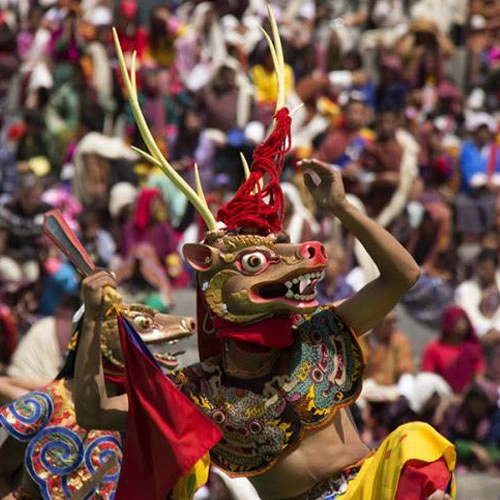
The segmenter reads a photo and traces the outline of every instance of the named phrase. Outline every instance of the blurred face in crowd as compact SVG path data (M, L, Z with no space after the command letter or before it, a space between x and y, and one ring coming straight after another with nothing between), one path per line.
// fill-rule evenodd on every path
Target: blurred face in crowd
M433 75L437 73L438 67L438 63L437 56L434 52L429 52L424 55L423 61L423 65L424 73L427 75Z
M159 81L159 77L157 72L153 70L145 71L144 80L144 90L148 95L153 96L158 94L160 88Z
M469 325L467 319L463 316L462 316L457 319L453 325L452 332L452 336L457 339L463 339L466 335L469 329Z
M391 337L395 330L397 323L397 315L395 311L391 311L374 329L373 332L379 342L385 343L389 342Z
M492 140L492 135L489 130L489 129L486 125L482 125L475 130L474 135L474 139L476 143L480 148L485 146L491 142Z
M352 51L344 55L343 60L343 65L345 70L348 71L354 71L358 70L362 68L362 62L359 53L355 52L356 51Z
M393 138L395 134L398 124L397 115L391 111L382 112L379 116L377 126L377 135L378 139L382 141L386 141Z
M231 68L223 66L219 71L216 79L214 85L217 91L226 91L234 88L236 75L235 71Z
M366 108L364 102L355 101L351 101L347 106L345 113L346 125L347 130L359 130L364 126L366 117Z
M490 259L485 259L477 262L476 267L476 274L480 284L484 287L494 284L496 280L496 273L497 269L494 261Z
M19 190L19 202L23 211L27 215L31 215L35 213L41 201L41 196L43 192L42 187L39 182L33 181L35 182L25 186L21 186Z
M161 196L156 196L151 203L151 210L150 214L152 222L165 222L167 219L167 205L163 200Z
M486 396L473 395L466 398L465 405L465 409L468 414L474 421L478 422L488 417L490 410L490 404Z
M185 126L187 131L191 132L195 132L200 130L201 128L201 119L200 114L193 110L189 110L186 114L185 119Z
M358 130L363 127L365 123L366 115L366 108L364 102L355 101L351 101L347 106L345 112L346 128L349 130Z
M29 13L27 21L28 21L28 30L32 32L35 32L39 27L42 21L43 17L43 12L41 9L37 8L33 8Z
M100 227L98 219L96 218L88 220L84 225L81 226L83 237L86 242L93 242L97 240L99 229Z

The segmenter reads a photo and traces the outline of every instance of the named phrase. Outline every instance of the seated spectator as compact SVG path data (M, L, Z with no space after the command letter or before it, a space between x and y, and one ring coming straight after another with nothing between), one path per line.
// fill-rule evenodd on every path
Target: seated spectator
M118 290L125 302L137 302L142 303L159 311L165 313L172 309L174 302L171 283L166 273L164 265L159 262L154 248L149 243L142 243L135 246L127 257L114 265L113 269L119 286Z
M464 142L460 153L459 164L462 180L459 194L456 199L456 230L462 237L464 243L477 243L481 235L496 227L496 209L497 197L500 190L500 156L498 152L498 147L494 141L494 135L497 130L497 125L493 117L484 113L478 113L469 118L467 126L472 135L471 139Z
M380 73L380 79L376 94L376 98L377 110L386 108L391 105L397 109L403 109L409 89L409 87L403 76L403 67L400 58L396 55L387 55L381 60Z
M368 116L368 113L364 96L356 92L350 96L344 110L344 118L342 126L335 130L330 131L325 135L318 148L313 155L318 160L333 164L341 168L345 183L346 191L356 194L360 194L358 180L360 165L359 161L363 150L366 145L372 138L371 132L365 128Z
M466 312L460 306L450 306L444 311L440 338L427 344L423 354L421 370L425 372L432 372L438 374L448 383L455 393L461 393L471 385L477 377L485 375L485 361L481 346Z
M450 406L445 415L442 432L449 439L455 443L457 454L457 461L459 465L475 470L497 474L500 468L500 438L498 431L500 424L497 403L498 396L497 389L484 382L478 382L471 387L466 394L463 402Z
M366 360L365 379L373 379L377 385L384 386L393 386L397 384L401 376L405 374L414 374L414 368L413 358L410 340L407 336L396 328L398 319L396 311L392 311L366 336L362 338L360 343Z
M476 258L474 277L460 284L457 288L455 294L456 303L464 309L469 317L474 328L483 343L497 343L500 339L500 280L498 272L499 260L497 252L494 250L483 249Z
M364 411L367 424L365 439L369 440L372 446L384 438L389 432L386 413L394 402L399 398L401 394L397 384L402 376L414 374L414 366L410 341L405 334L396 329L397 319L397 311L391 311L370 333L360 339L360 343L366 363L364 384L360 398L360 405L365 405Z
M87 251L95 265L99 267L109 267L110 262L116 251L116 246L111 236L107 231L103 229L101 218L98 212L88 209L80 215L79 219L80 233L79 238L84 247Z
M40 200L43 191L42 180L31 173L22 175L15 196L3 200L0 204L0 275L11 282L19 282L26 280L33 283L37 281L40 275L40 269L38 258L41 247L41 237L43 218L43 214L52 207Z
M418 263L431 275L439 275L438 262L442 254L448 250L452 236L453 224L453 214L449 204L452 194L449 188L449 184L454 172L454 163L449 154L444 150L443 143L444 135L434 122L422 130L419 160L420 176L415 185L414 195L423 211L422 219L411 235L408 248Z
M376 128L376 136L373 142L365 146L359 161L362 170L358 174L358 178L362 177L363 171L370 176L367 185L367 191L364 198L369 216L375 217L384 209L391 199L400 181L400 170L403 157L403 149L396 138L396 133L398 121L397 113L390 108L379 112Z
M9 386L11 390L17 386L16 394L12 394L14 398L52 381L57 375L63 363L63 357L71 335L73 315L80 305L79 297L75 295L66 295L54 315L41 319L30 328L18 345L12 357L11 362L7 370L10 381L3 380L4 384ZM0 394L0 399L10 399L9 394Z
M123 140L117 137L109 137L96 132L90 132L81 139L76 148L73 159L74 169L74 176L72 180L73 193L85 208L91 206L95 209L105 210L109 203L109 193L112 186L116 183L124 181L136 184L136 176L131 167L138 157Z
M328 261L324 278L317 284L317 296L316 298L321 305L335 303L350 297L354 294L354 289L345 281L345 273L347 264L345 253L341 246L333 242L331 242L325 245L325 249L328 256Z
M162 267L166 268L167 258L172 254L176 254L177 250L177 237L173 228L168 220L167 208L159 190L152 188L144 188L139 192L134 212L132 216L124 227L119 243L119 251L123 258L125 258L134 253L134 249L141 243L147 243L153 247L157 259Z

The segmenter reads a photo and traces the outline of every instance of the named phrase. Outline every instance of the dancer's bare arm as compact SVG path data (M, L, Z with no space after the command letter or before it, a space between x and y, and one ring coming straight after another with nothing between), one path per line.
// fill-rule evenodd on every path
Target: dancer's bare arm
M403 294L417 281L420 272L419 268L409 253L382 227L358 210L346 200L342 177L339 170L325 163L314 160L304 160L301 165L305 170L305 182L318 204L339 218L349 231L361 242L372 258L380 271L380 276L368 284L355 295L338 306L338 312L359 336L372 328L396 305ZM314 172L312 176L306 170Z
M84 320L77 352L73 387L73 391L77 421L82 427L90 429L106 429L124 431L127 425L128 405L128 399L126 394L110 397L107 393L101 357L100 338L100 328L103 311L103 295L105 287L116 288L116 283L112 276L106 271L97 271L82 282L83 298L85 306Z

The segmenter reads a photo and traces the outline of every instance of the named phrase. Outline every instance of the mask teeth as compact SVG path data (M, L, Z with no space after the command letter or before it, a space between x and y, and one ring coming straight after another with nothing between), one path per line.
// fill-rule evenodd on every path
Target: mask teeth
M291 300L304 301L306 302L314 299L316 295L316 290L310 294L302 294L311 284L316 284L316 282L324 277L324 271L320 272L316 272L303 274L285 282L285 286L287 287L287 291L285 297Z

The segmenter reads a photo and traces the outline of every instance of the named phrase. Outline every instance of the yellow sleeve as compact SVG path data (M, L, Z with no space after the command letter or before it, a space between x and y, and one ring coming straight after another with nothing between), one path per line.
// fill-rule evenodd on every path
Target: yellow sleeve
M196 491L208 481L210 462L210 456L207 452L193 467L190 471L177 482L172 492L171 499L174 500L192 500Z

